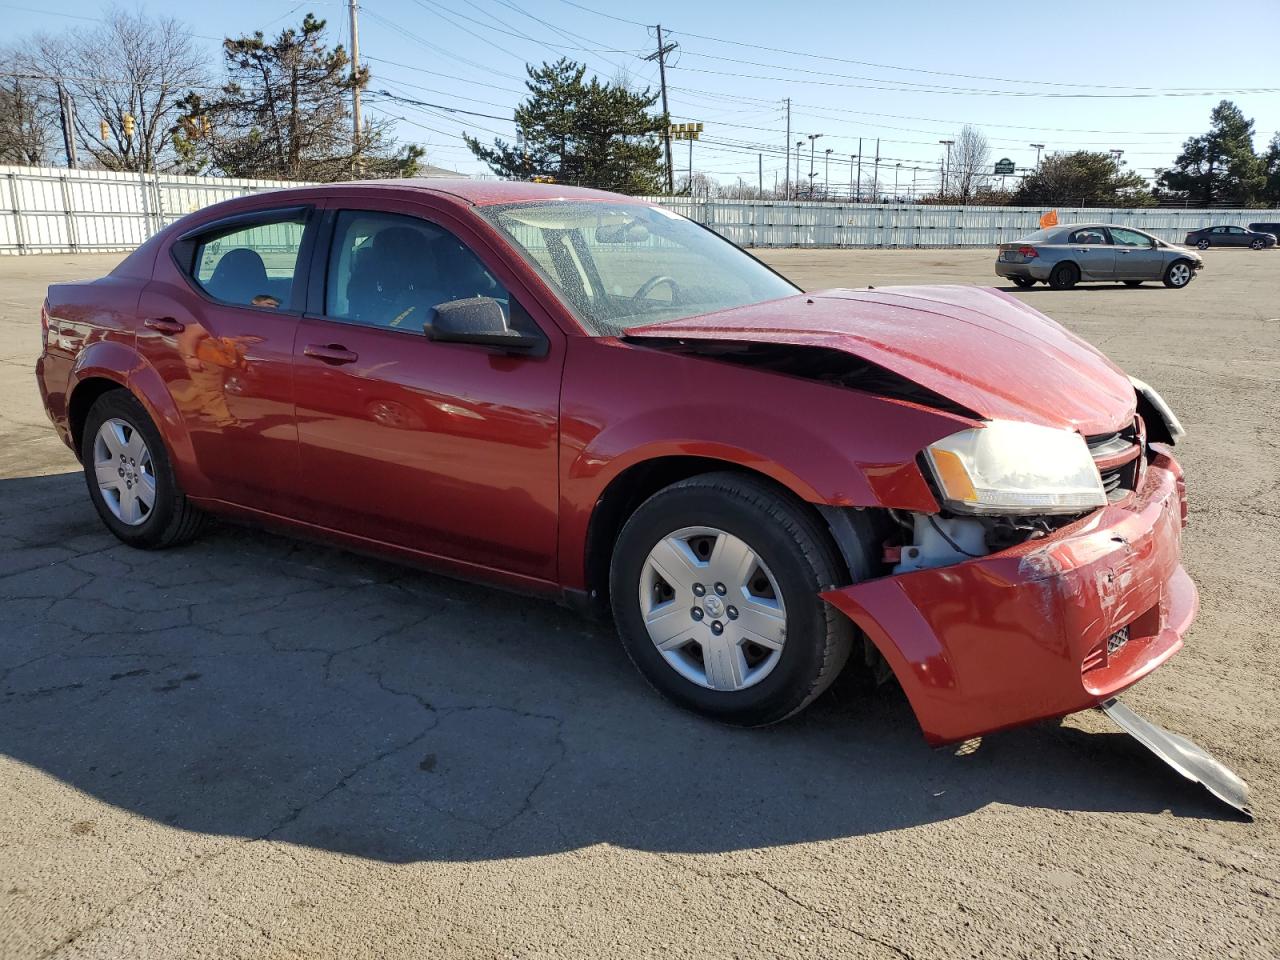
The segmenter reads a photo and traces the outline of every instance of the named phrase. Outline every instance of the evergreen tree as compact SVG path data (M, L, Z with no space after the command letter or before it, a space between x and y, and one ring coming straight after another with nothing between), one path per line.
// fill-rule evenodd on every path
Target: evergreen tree
M412 145L395 151L386 120L368 123L355 150L348 107L352 89L366 86L369 76L367 66L352 74L350 59L341 45L329 49L325 42L325 22L308 13L299 28L286 28L270 42L260 32L224 41L223 50L229 80L208 103L193 91L184 102L184 116L173 132L174 144L189 173L211 169L226 176L327 182L361 177L412 176L424 151Z
M1144 206L1154 203L1145 181L1139 174L1123 171L1111 154L1086 151L1077 151L1070 153L1057 153L1045 157L1036 171L1024 179L1010 201L1016 205L1055 204L1089 206Z
M647 88L636 93L619 83L602 83L595 77L584 83L585 66L564 59L536 68L527 65L529 96L516 108L514 118L518 133L515 145L496 138L491 148L464 134L466 145L498 175L508 179L546 178L562 184L587 186L633 194L659 192L664 176L659 136L668 122L663 115L649 112L659 97Z
M1271 205L1280 204L1280 132L1277 132L1273 137L1263 158L1266 180L1263 196L1264 201Z
M1247 205L1257 202L1263 191L1266 179L1263 160L1255 154L1253 146L1253 124L1234 103L1224 100L1211 112L1211 128L1207 133L1187 140L1173 168L1160 172L1159 185L1171 194L1205 206L1219 201L1237 205Z

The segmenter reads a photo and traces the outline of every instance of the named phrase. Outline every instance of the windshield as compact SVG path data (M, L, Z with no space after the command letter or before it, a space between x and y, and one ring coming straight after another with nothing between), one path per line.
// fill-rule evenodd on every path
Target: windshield
M673 320L794 295L801 290L729 242L692 221L663 208L636 203L559 200L478 208L478 212L496 226L544 277L592 336L614 336L638 326Z

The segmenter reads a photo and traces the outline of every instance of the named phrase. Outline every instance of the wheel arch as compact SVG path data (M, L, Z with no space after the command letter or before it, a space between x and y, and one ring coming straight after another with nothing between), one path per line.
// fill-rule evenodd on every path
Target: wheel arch
M143 405L165 442L171 463L184 489L191 493L202 487L189 432L164 379L144 358L123 345L103 342L101 350L86 349L78 360L72 375L67 397L68 431L75 445L74 451L79 458L85 420L95 401L112 389L125 389Z
M632 464L613 477L601 492L591 512L587 527L583 558L588 606L602 613L609 609L609 573L614 545L623 525L641 504L655 493L677 482L708 473L727 473L740 475L772 489L810 517L819 531L829 538L833 553L845 568L841 572L846 577L850 576L845 545L840 542L826 511L775 477L735 461L702 456L676 454L651 457Z
M74 445L74 452L78 458L81 454L84 427L90 410L98 399L104 394L113 390L127 390L126 384L118 380L98 373L78 380L70 394L67 409L68 429Z

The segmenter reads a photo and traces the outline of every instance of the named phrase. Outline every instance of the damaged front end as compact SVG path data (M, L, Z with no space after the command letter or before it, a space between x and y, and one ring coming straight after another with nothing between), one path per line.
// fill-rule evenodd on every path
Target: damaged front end
M861 627L896 674L930 743L940 744L1092 707L1120 693L1176 653L1199 605L1195 587L1180 563L1180 536L1186 514L1180 469L1170 452L1153 450L1143 472L1141 488L1080 518L1009 527L999 518L912 517L912 541L901 548L895 573L826 592L821 596ZM990 535L1028 534L1021 542L993 550Z

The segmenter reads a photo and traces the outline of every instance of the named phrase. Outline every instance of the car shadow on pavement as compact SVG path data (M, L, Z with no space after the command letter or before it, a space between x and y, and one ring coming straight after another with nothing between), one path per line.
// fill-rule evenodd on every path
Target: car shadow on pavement
M546 602L521 598L264 532L220 524L193 546L165 552L140 552L116 543L99 525L76 473L0 482L0 751L115 807L188 831L287 842L391 862L533 856L606 843L659 852L710 852L783 845L887 831L961 816L992 804L1084 811L1220 816L1210 802L1120 733L1091 734L1071 726L1044 724L991 737L968 756L926 747L901 692L891 685L870 693L844 681L792 722L761 730L732 729L687 714L656 697L632 668L609 629Z

